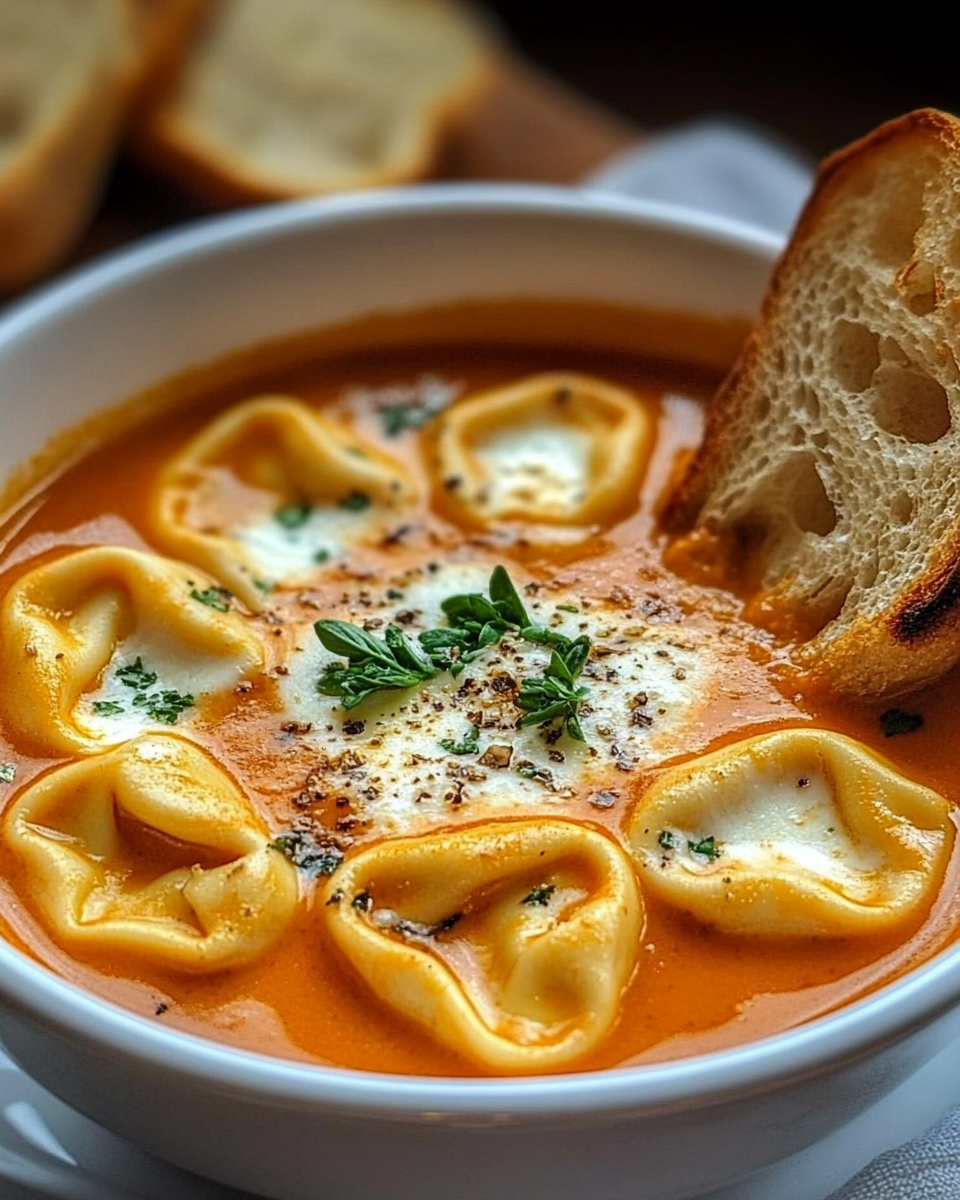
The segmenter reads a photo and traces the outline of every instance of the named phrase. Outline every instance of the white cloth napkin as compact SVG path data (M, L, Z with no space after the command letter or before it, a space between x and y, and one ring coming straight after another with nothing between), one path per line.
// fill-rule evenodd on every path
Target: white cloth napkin
M812 184L812 163L795 150L761 130L739 122L706 118L655 137L604 165L584 182L587 188L677 203L747 221L784 234L790 231ZM880 1156L829 1200L960 1200L960 1109L953 1111L924 1136Z

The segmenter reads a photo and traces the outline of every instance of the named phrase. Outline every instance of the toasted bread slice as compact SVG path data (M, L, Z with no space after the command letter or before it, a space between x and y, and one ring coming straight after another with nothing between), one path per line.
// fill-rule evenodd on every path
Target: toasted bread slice
M22 286L50 268L63 255L81 229L97 197L104 174L111 161L128 93L132 50L130 12L124 0L4 0L0 5L0 293Z
M214 9L172 87L143 113L135 129L134 146L148 162L178 176L214 203L246 203L406 181L428 175L441 146L446 123L484 82L489 59L487 38L473 15L450 0L254 0L233 0Z
M944 113L922 109L892 122L824 162L816 187L771 280L759 323L709 410L705 439L662 511L666 528L694 533L670 549L674 560L713 556L756 592L748 612L803 632L793 658L815 677L841 692L879 697L906 691L942 674L960 658L960 121Z
M186 46L200 19L210 5L210 0L128 0L131 7L136 51L133 87L135 99L161 85L179 68Z

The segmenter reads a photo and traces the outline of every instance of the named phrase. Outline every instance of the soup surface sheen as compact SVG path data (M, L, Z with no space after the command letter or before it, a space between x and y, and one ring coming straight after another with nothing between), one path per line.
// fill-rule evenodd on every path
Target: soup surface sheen
M805 693L779 644L743 620L736 595L682 580L664 567L655 510L680 453L694 446L732 334L694 321L658 319L670 357L653 355L653 318L556 305L466 310L435 337L425 315L378 342L378 324L262 352L177 382L93 427L9 502L1 527L0 919L7 939L64 977L151 1020L263 1053L368 1070L447 1075L607 1068L702 1053L788 1028L862 996L933 954L954 938L958 909L952 816L957 777L940 753L960 720L952 676L911 701L898 716Z

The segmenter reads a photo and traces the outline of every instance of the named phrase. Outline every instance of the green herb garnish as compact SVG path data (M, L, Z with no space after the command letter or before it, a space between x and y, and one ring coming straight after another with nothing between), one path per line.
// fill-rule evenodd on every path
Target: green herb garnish
M557 610L573 614L578 614L580 610L576 605L570 604L557 604L556 606Z
M525 905L536 906L546 906L550 898L557 889L555 885L547 884L542 884L533 888L530 893L520 902Z
M336 846L319 842L308 834L300 831L294 831L277 837L269 845L282 853L298 868L309 874L317 876L328 876L333 874L341 864L344 856L342 851Z
M307 523L313 511L313 505L306 503L292 503L281 508L274 513L274 519L284 528L288 530L298 529Z
M132 702L135 706L145 708L150 718L171 725L175 724L182 712L195 706L194 696L186 693L182 694L171 688L154 694L140 693L134 697Z
M366 493L356 490L354 490L338 502L339 507L347 511L358 512L368 508L371 504L371 499Z
M322 564L327 562L331 557L331 552L326 549L318 549L313 556L313 562L316 564Z
M687 849L694 853L699 854L712 860L719 858L722 853L721 847L712 834L697 840L682 837L667 830L663 830L659 833L658 840L659 845L667 850L678 850L682 848L685 840Z
M477 752L479 745L479 727L475 725L470 725L466 734L462 740L458 742L452 739L443 739L439 741L439 746L449 753L459 755Z
M194 588L190 593L190 597L209 607L223 613L228 612L230 607L231 593L225 588L217 586L211 586L201 592Z
M115 672L116 678L127 687L140 690L153 686L157 681L157 673L145 669L140 655L134 662L121 667Z
M421 643L437 670L449 670L456 676L488 647L498 643L506 633L513 632L526 640L541 643L547 642L568 643L570 639L532 623L520 597L505 568L497 566L492 573L488 587L488 595L477 593L456 594L445 599L440 607L449 620L449 628L428 630L418 635Z
M104 716L111 716L123 714L124 710L120 704L109 701L95 701L93 705L94 711L97 715Z
M337 620L320 620L313 625L317 636L326 649L348 660L348 665L332 664L327 666L316 688L321 694L341 697L342 708L350 711L369 696L381 690L409 688L436 675L436 669L415 644L409 641L398 626L387 626L382 641L356 625Z
M426 407L418 405L387 405L379 409L379 414L385 436L389 438L395 438L401 433L408 430L414 431L422 429L435 415L434 411Z
M923 726L924 718L922 714L908 711L894 707L883 712L880 717L880 725L885 738L914 732Z
M589 690L583 686L576 686L576 680L590 653L591 643L589 638L584 636L555 647L542 677L523 680L516 703L525 713L520 723L524 727L561 722L569 735L577 741L586 741L578 718L579 712Z
M9 762L0 762L0 783L4 784L8 784L14 781L16 773L16 764Z
M710 835L697 841L688 840L687 844L690 851L694 853L702 855L712 860L719 858L722 852L720 845L717 843L714 836Z

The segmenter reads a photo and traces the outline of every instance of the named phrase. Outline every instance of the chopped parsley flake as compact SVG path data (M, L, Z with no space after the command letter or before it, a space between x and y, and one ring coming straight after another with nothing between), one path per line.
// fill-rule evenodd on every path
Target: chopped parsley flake
M225 613L229 611L232 595L225 587L211 586L201 592L194 588L190 593L190 597L201 603L220 612Z
M475 725L470 725L467 732L462 740L458 742L452 739L443 739L439 741L439 746L449 753L459 755L478 752L479 744L479 727Z
M321 548L316 551L313 556L313 562L317 564L322 564L327 562L331 557L331 550Z
M313 505L306 503L294 503L282 507L274 513L274 519L284 528L288 530L298 529L307 523L313 511Z
M530 906L546 906L550 899L557 889L555 885L547 884L540 884L532 889L528 895L520 903Z
M277 837L270 845L285 855L293 864L306 873L317 876L328 876L333 874L341 864L344 856L339 848L330 844L320 842L307 833L295 831Z
M347 511L356 512L363 511L371 505L370 497L366 493L356 490L354 490L338 502L340 508Z
M140 655L134 662L118 668L115 674L122 684L133 689L142 690L153 686L157 681L157 673L145 669Z
M192 694L178 692L172 689L167 689L154 694L138 693L131 702L136 706L145 708L148 716L154 720L173 725L184 711L195 706L195 701Z
M16 773L16 764L9 762L0 762L0 783L4 784L8 784L14 781Z
M561 611L569 613L576 614L580 611L576 605L570 604L558 604L556 607L558 611Z
M682 837L667 830L662 830L658 836L658 842L661 847L667 850L678 850L682 848L685 840L687 849L692 853L701 855L711 860L715 860L721 856L722 852L721 846L712 834L697 840Z
M888 738L893 736L911 733L921 728L924 724L924 718L922 714L908 711L895 707L884 711L880 717L880 725L884 736Z
M136 694L132 698L131 703L135 708L144 709L150 718L170 725L175 724L180 714L196 704L191 694L182 694L171 688L152 693L148 690L157 683L157 673L147 669L139 655L132 664L127 664L117 669L115 676L123 685L134 690ZM93 702L96 715L107 716L123 715L125 708L118 702L101 700Z
M379 410L383 431L386 437L395 438L401 433L408 430L415 431L424 427L435 415L433 411L426 407L415 405L386 405Z
M529 760L522 760L515 768L518 775L524 778L538 781L548 786L552 784L553 778L552 774L548 769L538 766Z

